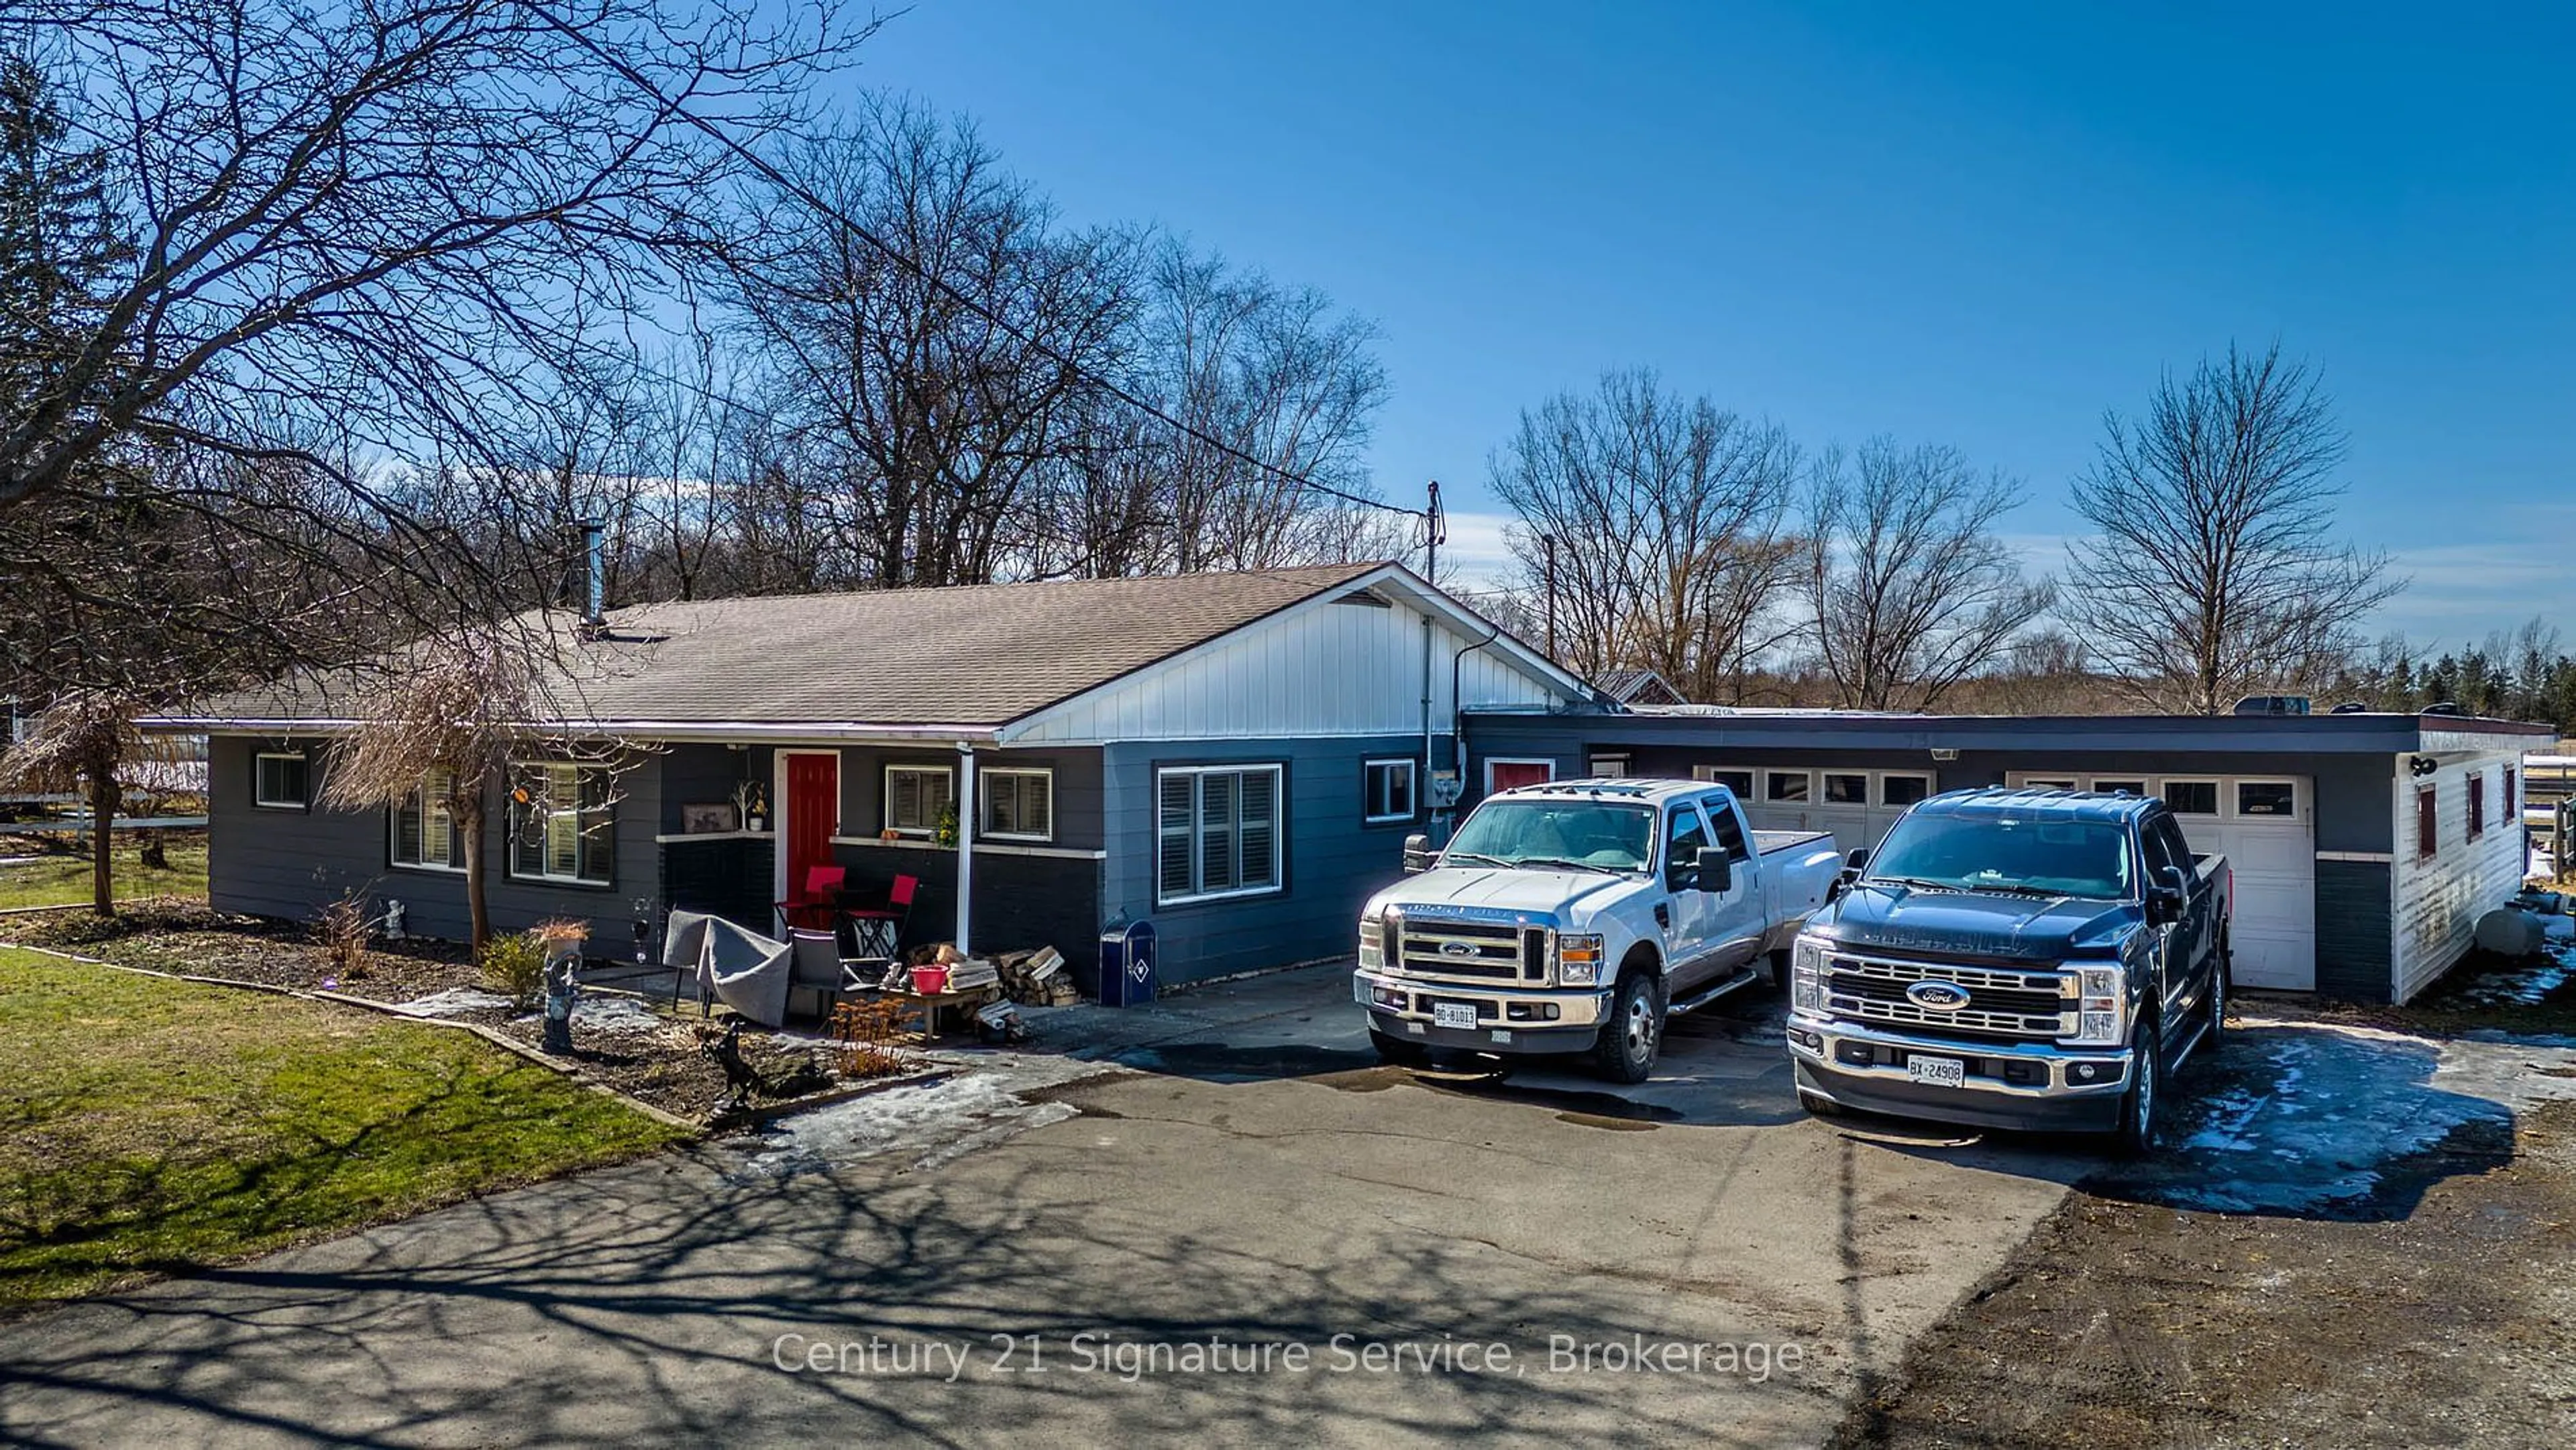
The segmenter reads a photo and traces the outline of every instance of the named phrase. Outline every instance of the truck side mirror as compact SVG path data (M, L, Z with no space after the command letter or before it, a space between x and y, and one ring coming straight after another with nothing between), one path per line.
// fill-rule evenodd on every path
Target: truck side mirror
M1713 893L1722 894L1732 889L1732 859L1725 849L1718 847L1701 847L1696 854L1696 869L1698 889Z
M1841 874L1846 883L1857 880L1864 873L1870 858L1870 850L1865 847L1857 847L1847 852Z
M1432 858L1428 834L1416 833L1406 836L1403 845L1403 870L1406 875L1419 874L1430 869Z
M2164 925L2179 921L2182 917L2188 900L2188 878L2179 867L2167 867L2157 873L2158 880L2149 890L2146 901L2146 914L2151 924Z

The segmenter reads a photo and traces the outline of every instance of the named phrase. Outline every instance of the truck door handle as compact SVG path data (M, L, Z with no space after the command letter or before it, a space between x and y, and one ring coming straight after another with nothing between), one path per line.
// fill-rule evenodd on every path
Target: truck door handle
M1654 909L1654 916L1659 927L1664 928L1669 928L1671 924L1669 905L1658 903Z

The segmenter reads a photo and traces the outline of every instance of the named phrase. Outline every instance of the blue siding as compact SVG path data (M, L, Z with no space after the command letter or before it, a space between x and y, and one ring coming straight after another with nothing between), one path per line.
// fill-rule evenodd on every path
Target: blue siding
M1370 759L1421 757L1420 735L1331 739L1121 744L1105 748L1104 823L1109 852L1102 884L1107 919L1151 919L1157 928L1160 972L1165 981L1184 982L1346 954L1352 950L1358 912L1368 896L1400 876L1403 837L1421 825L1363 825L1362 764ZM1283 885L1276 893L1161 907L1156 900L1156 767L1230 762L1283 765Z

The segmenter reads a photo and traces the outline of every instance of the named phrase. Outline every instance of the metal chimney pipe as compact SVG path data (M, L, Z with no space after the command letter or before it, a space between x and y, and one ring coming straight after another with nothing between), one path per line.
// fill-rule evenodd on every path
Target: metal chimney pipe
M584 623L594 626L604 625L604 520L588 519L580 522L585 557L585 608Z

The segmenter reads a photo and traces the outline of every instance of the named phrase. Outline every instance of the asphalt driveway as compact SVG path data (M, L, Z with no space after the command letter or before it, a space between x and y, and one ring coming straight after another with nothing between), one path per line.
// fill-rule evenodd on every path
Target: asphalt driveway
M621 1444L726 1438L752 1444L877 1436L974 1444L1044 1432L1073 1444L1221 1431L1233 1441L1633 1438L1727 1444L1812 1443L2058 1201L2082 1159L2050 1150L1810 1122L1795 1109L1768 999L1679 1025L1656 1081L1618 1094L1568 1071L1530 1070L1501 1083L1431 1081L1373 1065L1334 968L1202 992L1152 1011L1054 1019L1058 1041L1085 1034L1085 1054L989 1055L953 1078L806 1116L767 1134L492 1198L227 1270L0 1326L0 1438L25 1443Z

